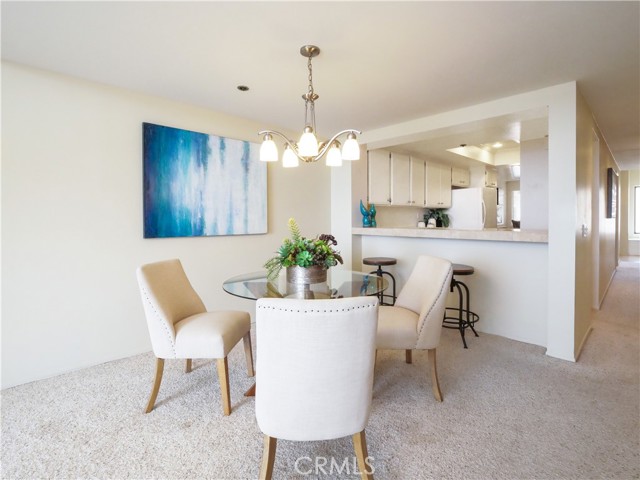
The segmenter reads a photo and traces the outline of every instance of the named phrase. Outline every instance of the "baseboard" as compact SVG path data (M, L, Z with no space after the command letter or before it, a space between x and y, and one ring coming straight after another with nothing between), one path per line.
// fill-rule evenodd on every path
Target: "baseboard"
M606 298L609 289L612 283L614 278L617 271L617 266L610 277L604 292L602 296L599 300L598 306L598 310L600 310L604 301Z
M575 357L575 361L578 362L584 346L593 329L593 325L590 325L581 342L576 352Z

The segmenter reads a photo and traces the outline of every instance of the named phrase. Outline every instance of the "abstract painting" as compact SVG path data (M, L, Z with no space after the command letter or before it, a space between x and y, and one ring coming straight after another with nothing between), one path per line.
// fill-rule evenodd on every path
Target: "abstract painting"
M143 123L144 238L263 234L267 232L267 173L266 164L259 161L259 144L148 123Z

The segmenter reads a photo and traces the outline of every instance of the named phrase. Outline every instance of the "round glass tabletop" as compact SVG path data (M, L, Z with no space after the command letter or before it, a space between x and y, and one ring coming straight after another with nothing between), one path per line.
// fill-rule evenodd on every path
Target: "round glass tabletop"
M294 284L286 282L286 269L282 270L278 278L272 281L267 280L267 271L250 273L229 278L223 284L223 289L229 294L248 299L255 300L259 298L300 298L304 299L341 298L371 295L376 295L384 291L388 286L387 280L372 274L335 268L331 268L327 271L327 282L308 284Z

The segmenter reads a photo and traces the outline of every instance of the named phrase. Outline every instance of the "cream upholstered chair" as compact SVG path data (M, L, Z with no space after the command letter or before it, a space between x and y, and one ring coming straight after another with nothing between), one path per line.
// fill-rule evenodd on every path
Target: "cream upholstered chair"
M377 349L397 349L406 350L406 363L412 363L412 349L427 350L431 369L432 390L437 401L443 401L437 376L436 349L439 343L446 304L446 299L452 276L452 265L450 261L433 256L420 256L407 282L400 292L394 306L380 306L377 339Z
M372 478L367 456L365 430L371 406L378 305L378 297L357 297L353 298L316 300L280 299L258 299L256 313L257 368L256 381L256 416L259 427L264 434L264 447L260 478L269 480L273 469L277 439L297 441L316 441L352 436L359 470L363 478Z
M140 266L137 270L137 276L151 339L153 350L157 358L155 380L145 413L149 413L154 407L161 383L165 359L186 359L186 372L190 373L193 358L217 359L217 367L222 397L223 411L226 416L231 413L230 393L229 389L227 355L238 342L243 338L247 368L249 376L254 375L250 333L250 316L247 312L237 311L207 311L201 299L191 285L179 260L175 259Z

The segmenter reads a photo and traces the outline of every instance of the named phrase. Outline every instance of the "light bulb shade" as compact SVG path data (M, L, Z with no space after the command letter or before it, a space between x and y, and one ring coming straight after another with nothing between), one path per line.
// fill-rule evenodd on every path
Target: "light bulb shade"
M298 144L298 152L300 156L305 157L313 157L317 156L319 151L318 142L312 128L308 126L306 126Z
M335 166L342 166L342 156L339 149L337 144L335 142L329 150L327 154L326 161L326 165L334 167Z
M360 159L360 148L356 138L354 134L350 133L347 138L343 146L342 151L342 159L348 161L355 161Z
M287 146L284 151L282 159L283 167L287 168L298 167L299 163L298 158L291 148Z
M278 160L278 152L277 147L270 135L265 135L265 138L261 144L259 157L260 161L267 162L273 162Z

